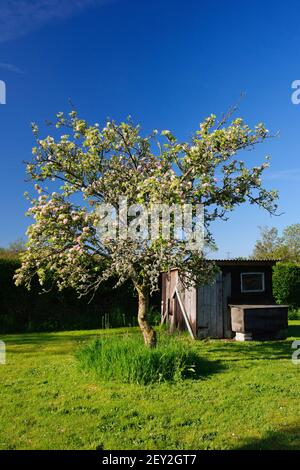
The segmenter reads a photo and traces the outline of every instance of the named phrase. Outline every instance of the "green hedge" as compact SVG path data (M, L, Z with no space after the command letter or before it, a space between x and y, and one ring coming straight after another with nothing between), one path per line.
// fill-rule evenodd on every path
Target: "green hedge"
M273 294L277 302L281 304L288 304L291 309L295 310L300 308L300 266L292 263L277 263L273 268Z
M32 290L28 291L23 287L16 287L13 280L15 270L21 265L17 258L0 258L0 333L65 330L82 329L136 325L137 300L135 296L131 285L127 284L117 289L113 289L114 281L103 283L90 304L88 298L79 299L73 289L66 289L60 292L56 288L45 294L40 294L40 287L37 282L33 282Z

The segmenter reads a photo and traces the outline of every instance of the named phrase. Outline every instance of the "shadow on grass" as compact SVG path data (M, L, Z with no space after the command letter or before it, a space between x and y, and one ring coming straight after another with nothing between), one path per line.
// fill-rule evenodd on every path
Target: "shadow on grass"
M214 355L218 355L225 363L235 361L247 362L258 361L266 361L290 359L293 351L292 346L292 340L290 341L255 342L253 342L246 344L244 343L238 344L234 342L220 345L210 346L207 352L208 356L211 352Z
M229 341L220 341L214 342L208 345L207 353L209 354L218 355L225 363L228 361L251 361L255 360L259 361L285 359L290 359L293 351L292 344L295 339L300 338L300 325L289 325L288 335L288 339L283 340L243 342Z
M228 368L219 360L212 361L204 358L195 353L192 352L188 354L189 361L192 365L192 371L186 371L183 375L183 379L189 379L196 380L203 379L215 374L219 373L223 371Z
M31 351L39 348L43 345L47 346L47 344L55 343L59 344L60 343L70 342L79 343L87 341L95 338L104 336L112 334L112 335L117 336L124 335L124 331L120 331L112 329L103 330L99 329L100 330L91 330L91 332L86 331L83 333L79 331L76 331L68 333L51 333L39 332L35 333L13 334L2 335L0 339L3 339L7 345L16 346L31 346ZM30 350L28 347L28 353ZM132 332L129 334L133 334Z
M38 353L55 355L72 354L81 346L93 340L111 336L113 340L117 337L125 338L124 336L139 338L141 333L137 330L129 331L109 329L111 330L102 330L96 331L92 329L90 333L87 331L83 332L49 333L31 333L11 335L7 335L4 339L7 344L10 348L10 354L19 355L30 355ZM200 352L191 350L187 351L187 362L188 366L183 373L183 378L195 380L207 377L213 374L220 372L226 368L218 359L212 360L209 358L203 358ZM161 338L165 339L164 334Z
M234 450L300 450L300 424L296 424L288 426L276 431L270 431L261 438L253 438L248 439L241 443L239 447Z
M66 353L72 353L77 346L97 337L97 334L77 336L42 334L39 337L38 334L29 335L25 338L3 338L7 346L9 354L18 355L27 355L41 353L49 353L52 355L60 355Z
M196 341L192 343L196 350L194 360L195 364L199 360L203 362L195 369L200 370L207 371L207 375L221 369L221 361L224 366L232 361L238 361L249 362L255 360L260 361L282 359L290 359L293 351L291 346L294 338L300 338L300 325L292 325L289 326L289 339L282 341L273 341L251 342L241 343L233 341L222 341L218 340L211 342ZM9 335L5 335L1 337L11 349L11 353L16 354L30 354L47 348L51 349L51 354L60 354L64 351L70 352L78 347L76 346L93 339L110 336L114 337L128 335L139 336L139 331L135 329L125 331L116 329L109 330L95 330L80 332L81 331L52 333L33 333Z

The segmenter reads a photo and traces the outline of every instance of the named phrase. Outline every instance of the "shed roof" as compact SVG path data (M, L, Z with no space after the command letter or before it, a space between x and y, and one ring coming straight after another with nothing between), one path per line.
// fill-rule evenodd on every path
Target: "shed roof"
M221 267L224 266L272 266L276 264L278 262L282 260L278 259L248 259L235 258L231 259L207 259L208 263L210 261L215 263L216 265ZM170 271L176 271L179 269L175 267L170 269L172 270Z
M254 266L264 266L269 265L273 266L274 265L279 261L281 260L277 259L242 259L237 258L233 259L216 259L210 260L214 262L219 266L243 266L247 265Z
M231 259L207 259L207 261L211 261L215 263L216 265L221 267L222 266L273 266L280 261L282 260L278 259L249 259L233 258ZM178 268L171 268L170 271L178 271Z

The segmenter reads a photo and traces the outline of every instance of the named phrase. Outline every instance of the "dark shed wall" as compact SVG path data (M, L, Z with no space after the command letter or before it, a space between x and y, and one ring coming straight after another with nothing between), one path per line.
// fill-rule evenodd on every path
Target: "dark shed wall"
M275 303L272 291L272 266L252 266L243 265L239 266L222 266L221 269L223 273L231 273L231 295L229 296L228 303L231 304L270 304ZM249 272L263 272L265 276L265 292L258 292L246 293L241 291L241 273L246 273Z

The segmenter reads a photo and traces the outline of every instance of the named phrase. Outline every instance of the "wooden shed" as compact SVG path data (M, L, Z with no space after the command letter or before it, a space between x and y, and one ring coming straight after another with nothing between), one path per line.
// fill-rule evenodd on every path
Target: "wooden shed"
M245 340L257 337L261 338L265 336L284 337L287 329L287 306L279 306L275 303L272 292L272 268L277 260L251 260L230 259L226 260L214 260L219 269L212 284L189 289L183 288L180 279L180 274L177 269L173 269L168 273L162 273L162 322L167 322L172 330L188 330L191 336L199 339L208 337L221 338L232 338L236 332L236 339ZM247 330L249 324L252 331Z

